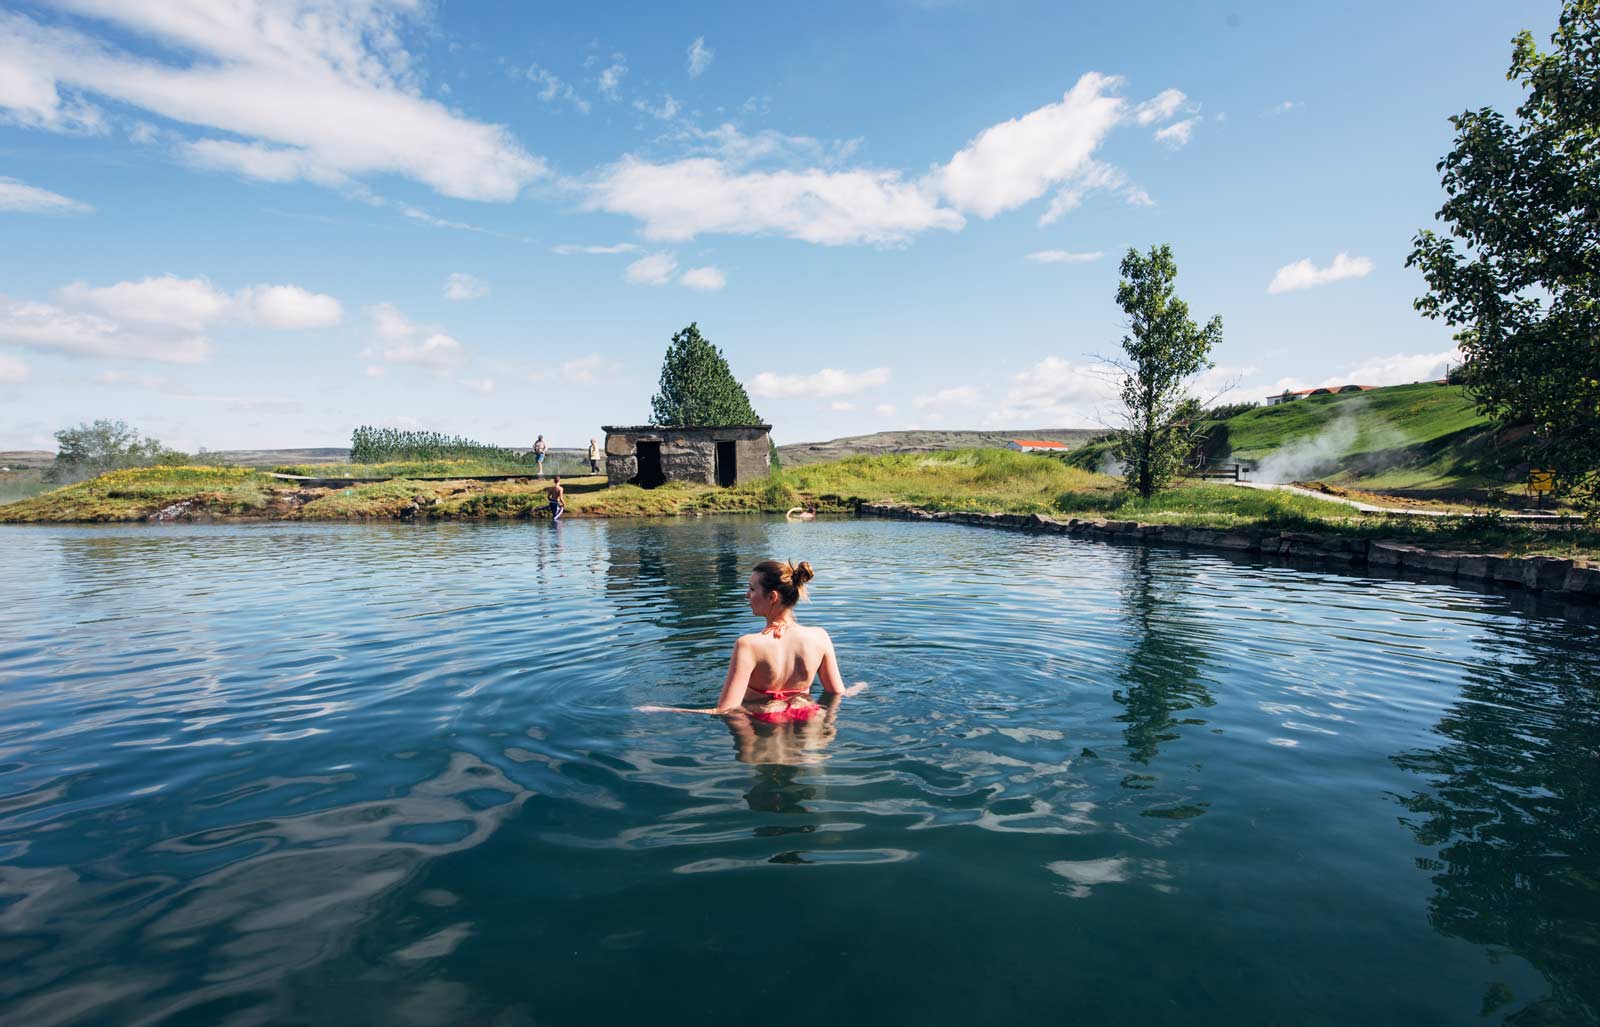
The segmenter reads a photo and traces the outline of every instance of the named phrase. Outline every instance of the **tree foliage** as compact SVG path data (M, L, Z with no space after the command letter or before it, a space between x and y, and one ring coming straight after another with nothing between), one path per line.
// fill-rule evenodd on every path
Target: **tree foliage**
M411 431L361 426L352 431L350 457L351 463L381 463L394 461L464 459L533 464L532 454L519 454L511 450L461 437L449 436L436 432Z
M44 476L51 482L70 482L112 470L123 468L184 463L188 458L186 454L169 449L153 438L144 438L124 421L97 420L92 423L84 423L54 432L58 447L56 457Z
M1430 291L1414 304L1419 311L1461 329L1456 336L1465 359L1458 373L1482 411L1507 424L1532 425L1534 461L1556 472L1556 488L1600 515L1600 0L1567 0L1549 51L1541 52L1526 29L1515 38L1508 78L1521 84L1527 94L1511 120L1489 107L1451 117L1456 134L1454 147L1437 165L1447 199L1435 217L1449 227L1450 237L1420 230L1407 265L1420 267Z
M721 351L701 335L695 322L673 335L662 366L658 393L652 399L652 422L664 425L702 426L751 425L761 423L744 388L733 375Z
M1121 342L1128 359L1114 362L1124 371L1121 392L1123 425L1117 431L1116 457L1124 464L1127 486L1146 499L1163 488L1179 473L1195 442L1201 403L1188 393L1189 382L1196 374L1212 366L1208 358L1212 347L1221 340L1222 323L1219 315L1201 328L1190 318L1187 304L1176 297L1173 285L1177 270L1170 246L1160 245L1142 255L1131 247L1121 262L1117 302L1129 319L1129 333Z

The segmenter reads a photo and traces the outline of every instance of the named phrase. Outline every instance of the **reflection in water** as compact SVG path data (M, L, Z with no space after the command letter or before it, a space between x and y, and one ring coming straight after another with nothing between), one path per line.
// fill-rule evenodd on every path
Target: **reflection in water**
M774 724L755 721L742 711L722 718L735 741L737 759L742 763L756 764L756 776L744 797L751 810L788 813L810 812L802 803L819 797L818 778L824 750L838 734L837 719L841 701L838 696L824 695L818 700L826 713L806 721Z
M1179 569L1175 575L1172 560L1163 561L1163 574L1157 575L1152 568L1153 553L1143 548L1128 552L1128 577L1120 592L1127 626L1134 632L1119 679L1124 687L1114 692L1112 697L1126 710L1116 718L1127 725L1123 733L1126 746L1134 759L1147 765L1157 756L1161 744L1179 738L1179 726L1206 724L1202 719L1176 716L1195 708L1215 705L1200 672L1205 663L1205 647L1189 614L1188 592L1194 583ZM1145 775L1131 775L1130 787Z
M1517 632L1499 634L1483 646L1481 661L1469 671L1459 699L1449 706L1434 729L1447 743L1403 752L1393 762L1427 779L1427 788L1400 798L1409 815L1402 818L1421 844L1438 849L1437 858L1417 861L1433 875L1435 890L1428 903L1430 921L1440 932L1495 949L1509 949L1539 968L1550 982L1551 993L1515 1014L1512 1023L1600 1023L1600 686L1594 654L1543 646ZM1493 981L1484 996L1485 1013L1528 995L1516 996L1505 985Z

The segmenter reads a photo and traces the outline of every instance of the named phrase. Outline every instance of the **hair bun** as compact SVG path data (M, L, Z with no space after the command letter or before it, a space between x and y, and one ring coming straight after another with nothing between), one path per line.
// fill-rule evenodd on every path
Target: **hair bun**
M814 578L814 572L809 562L801 561L800 563L793 565L792 578L796 585L802 586Z

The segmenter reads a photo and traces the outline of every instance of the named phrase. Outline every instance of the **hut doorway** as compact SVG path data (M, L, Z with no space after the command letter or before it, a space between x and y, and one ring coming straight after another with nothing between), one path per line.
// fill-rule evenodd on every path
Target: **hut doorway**
M640 440L636 445L638 472L632 482L643 488L655 488L665 482L661 460L661 442Z
M733 486L737 480L736 443L731 441L716 442L715 463L715 477L718 485L724 487Z

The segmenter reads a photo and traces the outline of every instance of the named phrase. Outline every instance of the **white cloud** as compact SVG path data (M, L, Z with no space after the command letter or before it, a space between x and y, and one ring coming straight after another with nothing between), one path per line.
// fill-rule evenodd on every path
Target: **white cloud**
M1443 379L1449 367L1460 363L1462 359L1460 350L1453 348L1442 352L1417 354L1396 354L1371 358L1354 366L1344 375L1324 380L1321 385L1350 384L1384 386Z
M363 353L367 357L393 363L423 367L441 376L452 372L467 364L469 357L463 345L457 340L436 329L414 324L390 303L381 303L370 309L376 337Z
M723 271L714 267L708 266L689 269L683 273L679 280L682 285L698 291L707 292L719 291L726 286L726 276Z
M29 370L26 364L20 359L0 352L0 384L14 384L23 382L28 378Z
M1199 118L1192 117L1182 121L1176 122L1161 129L1154 133L1155 140L1175 149L1180 148L1190 141L1193 129Z
M819 170L741 172L719 159L691 158L658 165L629 155L602 170L585 204L586 208L630 215L643 222L646 238L682 242L702 233L753 234L775 233L826 245L897 242L929 228L959 229L964 222L958 212L940 208L936 198L920 186L902 181L897 172L860 170L837 172Z
M561 364L561 374L567 381L583 384L593 384L612 377L621 370L622 365L616 361L605 358L597 354L590 354Z
M461 379L460 384L470 390L485 395L493 393L495 389L495 383L494 379L487 377L472 379Z
M204 360L212 351L212 344L206 337L194 334L170 336L129 328L111 319L93 314L69 311L53 305L0 296L0 343L10 343L37 350L77 356L91 356L190 364Z
M604 255L630 253L637 251L639 247L632 243L619 243L608 245L595 245L561 244L552 247L552 252L561 255L583 254L588 255Z
M659 105L653 106L642 99L636 99L632 105L634 109L665 121L673 119L682 109L683 104L669 94L664 94L662 101Z
M962 406L971 406L976 404L980 399L978 389L968 386L943 389L931 394L917 396L913 401L913 405L919 408Z
M1358 278L1367 276L1373 269L1373 262L1367 257L1351 257L1341 251L1327 268L1316 268L1308 258L1283 266L1276 272L1267 289L1269 295L1309 288L1348 278Z
M628 265L625 271L625 279L630 283L657 286L667 285L672 279L678 266L677 260L670 253L656 253L644 257Z
M1050 355L1024 371L1013 376L1013 385L999 408L989 418L991 423L1009 428L1074 427L1104 423L1116 399L1121 376L1112 365L1096 363L1081 365Z
M603 70L599 76L598 87L601 93L609 100L613 102L620 100L620 89L621 83L628 70L625 58L622 54L616 52L613 56L613 63Z
M1134 119L1140 126L1146 126L1155 122L1169 120L1183 107L1187 99L1184 93L1176 89L1169 88L1150 100L1140 104L1134 109Z
M712 131L685 130L679 138L700 154L660 163L631 154L599 170L580 187L587 191L584 208L629 215L641 221L646 238L682 242L703 233L778 234L825 245L900 243L928 229L961 230L968 211L986 219L1059 190L1042 222L1046 223L1076 206L1090 190L1117 189L1130 204L1152 203L1144 192L1128 184L1122 171L1093 160L1091 154L1128 112L1126 100L1109 94L1120 80L1089 72L1057 102L984 130L945 164L914 180L895 170L837 167L855 150L854 141L828 151L817 140L765 132L749 138L729 124ZM757 161L780 161L791 165L777 170L747 167Z
M857 409L855 404L847 401L834 401L830 403L830 410L834 412L850 412Z
M783 376L770 372L761 372L752 379L749 390L752 395L759 397L786 397L805 396L817 398L849 394L885 384L890 380L890 370L884 366L854 373L825 367L813 375Z
M414 179L447 196L483 200L513 200L523 186L546 172L545 161L528 153L504 126L475 121L426 96L400 37L427 7L399 0L341 4L320 0L291 0L271 5L203 3L129 4L98 0L61 0L103 30L107 22L142 40L140 50L124 50L77 30L47 26L21 13L0 13L0 115L22 125L60 131L97 129L104 119L83 97L91 94L197 128L241 138L201 138L181 148L190 161L271 181L307 180L329 185L370 174L397 174Z
M691 78L698 78L710 66L715 55L715 51L705 46L704 36L695 39L690 45L687 52L688 67L688 73Z
M0 211L39 213L80 213L93 211L91 206L50 191L29 185L12 178L0 177ZM4 75L4 69L0 67L0 75Z
M444 289L444 294L447 299L458 301L472 300L488 295L490 291L489 286L483 281L467 273L452 273L447 278Z
M314 293L296 285L259 285L245 288L230 296L204 278L182 279L170 274L96 288L77 281L57 290L58 299L70 306L88 308L111 317L187 331L198 331L229 316L255 321L269 327L291 329L336 325L343 317L339 302L331 296Z
M1036 199L1054 186L1070 180L1090 163L1091 155L1124 114L1127 101L1107 94L1119 84L1119 79L1091 72L1083 75L1062 100L984 130L933 175L941 194L962 210L971 211L986 219Z
M874 413L882 417L886 417L893 416L896 411L896 407L891 404L880 404L874 407Z
M159 130L153 125L142 120L136 122L129 131L129 138L131 142L141 145L149 145L159 140Z
M364 372L367 377L374 378L382 377L386 375L387 369L381 365L374 364L370 364L365 367Z
M526 78L540 86L537 96L542 101L548 103L559 101L571 103L576 109L585 114L591 111L591 103L577 94L573 87L548 70L534 63L526 70Z
M1271 115L1276 115L1288 113L1296 109L1303 107L1303 103L1297 101L1285 100L1275 105L1266 112Z
M1090 160L1074 173L1057 190L1038 222L1041 227L1051 224L1064 214L1080 206L1086 196L1094 191L1118 191L1127 204L1139 206L1153 206L1154 202L1142 188L1128 184L1125 174L1119 169L1098 161Z
M1078 263L1096 261L1104 257L1103 251L1083 252L1070 252L1062 250L1045 250L1027 254L1024 259L1039 263L1059 263L1063 262Z
M221 318L229 309L230 297L203 278L182 279L170 274L136 281L126 281L95 289L82 282L72 283L57 290L58 299L69 306L86 307L115 318L171 327L189 331L199 331L207 324Z
M487 229L468 223L440 218L420 208L410 205L404 205L400 207L403 216L435 227L469 231L479 233L492 234Z
M242 290L236 294L234 302L241 315L272 328L298 329L331 326L343 320L341 304L331 296L315 293L293 284L281 285L259 285Z

